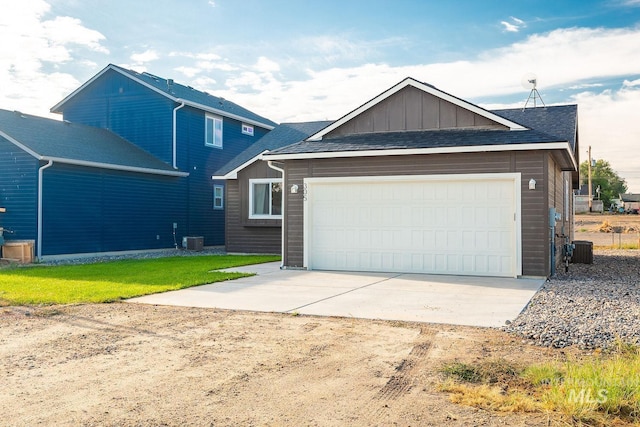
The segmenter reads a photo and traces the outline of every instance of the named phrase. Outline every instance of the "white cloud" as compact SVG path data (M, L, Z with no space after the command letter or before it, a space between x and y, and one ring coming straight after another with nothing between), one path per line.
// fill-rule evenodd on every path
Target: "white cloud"
M638 79L631 81L625 79L623 82L623 86L627 87L631 87L640 86L640 79Z
M260 72L250 71L236 75L225 82L231 93L240 85L244 93L249 86L256 91L246 98L250 104L260 103L262 94L271 100L282 99L279 103L268 102L277 120L291 120L303 114L306 119L317 113L316 117L336 117L349 111L347 106L356 106L407 76L433 84L439 88L467 99L521 93L524 98L526 94L519 81L526 72L533 71L538 75L538 88L544 96L545 90L560 89L574 85L578 82L602 78L640 74L640 61L630 61L629 58L640 57L640 30L566 29L551 32L547 34L531 36L524 41L502 48L483 52L477 58L464 61L392 67L386 64L368 64L346 68L333 68L319 71L307 70L307 79L295 81L282 81L267 67ZM319 95L326 96L329 103L313 101ZM267 87L274 88L275 93L270 93L264 83L268 80L275 80ZM299 103L304 103L305 109L299 109ZM273 105L278 105L278 109L273 111Z
M197 61L195 66L204 71L220 70L229 72L238 70L239 68L236 66L232 65L226 62L202 61Z
M346 62L350 63L367 61L367 59L377 55L381 50L391 48L396 50L401 49L407 44L407 40L402 37L392 37L380 39L368 40L354 40L347 34L332 35L318 35L298 38L289 45L299 57L305 57L313 65L319 65L323 66L336 64L340 62Z
M276 72L280 70L280 67L278 63L269 59L265 57L260 57L254 67L258 72L267 73Z
M581 155L583 161L588 145L592 146L592 155L597 158L601 158L610 162L613 169L617 171L620 176L626 179L630 189L634 192L640 192L640 165L637 160L638 142L640 138L640 128L637 124L637 112L640 107L640 88L635 88L624 87L618 90L606 90L598 93L592 92L584 92L574 96L572 100L579 105L579 120Z
M147 49L146 51L139 53L135 53L130 56L131 60L138 64L142 64L153 61L159 59L159 55L155 50L151 49Z
M601 83L582 83L584 84L580 84L569 86L568 89L573 90L577 90L602 87L605 86Z
M509 21L501 21L500 24L504 27L503 30L507 32L519 32L521 28L527 27L526 26L526 22L518 18L511 16L510 18L509 16Z
M65 46L63 45L74 44L83 45L93 51L105 54L109 54L109 50L100 44L105 38L100 32L84 27L79 19L68 17L63 17L59 16L49 21L42 22L43 35L54 44Z
M81 65L86 65L82 58L88 51L100 54L110 53L102 43L106 38L99 32L85 27L80 20L71 17L59 16L53 19L45 19L46 14L50 11L50 5L42 0L22 0L18 6L4 8L0 17L0 81L2 85L0 92L0 108L18 109L31 114L48 115L49 108L60 100L80 84L72 75L61 71L65 65L73 61ZM46 72L45 68L53 66L58 71L54 73Z
M218 82L214 79L206 76L202 76L193 80L193 87L195 87L202 91L206 91L210 93L215 93L215 87Z
M176 67L175 70L181 73L186 76L186 77L191 78L195 76L200 72L200 68L191 67L179 66L181 67Z
M501 25L503 25L505 31L510 32L517 32L519 31L519 27L518 26L505 21L500 21Z
M531 36L521 42L502 48L483 52L478 57L463 61L393 67L386 64L368 64L346 68L334 68L316 71L307 69L306 79L288 80L278 76L276 67L248 70L225 80L226 90L215 90L216 93L279 122L330 119L336 119L408 76L430 83L445 91L469 100L490 96L522 94L522 100L526 99L527 94L520 84L521 77L530 70L537 74L539 83L538 88L545 98L545 92L579 86L581 82L640 74L640 61L629 60L640 57L640 29L596 29L575 28L558 30L545 34ZM631 90L639 82L632 80L615 92L592 92L598 88L597 84L581 84L592 91L566 101L579 103L581 146L592 145L601 151L636 191L640 192L639 168L630 161L640 138L633 114L640 110L640 90ZM523 105L519 101L515 107Z

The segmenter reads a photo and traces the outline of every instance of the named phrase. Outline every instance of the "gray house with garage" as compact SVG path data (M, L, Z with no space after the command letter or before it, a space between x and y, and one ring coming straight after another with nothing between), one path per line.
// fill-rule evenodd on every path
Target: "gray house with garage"
M577 105L570 105L489 111L413 78L407 78L339 119L295 143L263 152L259 156L282 181L282 212L278 215L269 214L281 222L283 267L351 271L391 271L417 273L516 277L525 276L549 276L561 260L563 242L572 239L572 190L578 187L578 140ZM248 215L248 211L235 207L238 215ZM231 208L228 204L227 225Z

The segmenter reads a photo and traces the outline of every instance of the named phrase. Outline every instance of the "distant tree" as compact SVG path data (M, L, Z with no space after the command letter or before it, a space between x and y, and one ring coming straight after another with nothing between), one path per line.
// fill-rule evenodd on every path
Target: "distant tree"
M612 168L609 162L605 160L597 160L591 168L592 194L595 200L598 196L597 189L600 188L599 198L603 201L604 210L609 209L612 199L618 198L620 194L626 193L628 187L625 180L618 175ZM583 184L588 184L588 160L581 163L580 168L580 175Z

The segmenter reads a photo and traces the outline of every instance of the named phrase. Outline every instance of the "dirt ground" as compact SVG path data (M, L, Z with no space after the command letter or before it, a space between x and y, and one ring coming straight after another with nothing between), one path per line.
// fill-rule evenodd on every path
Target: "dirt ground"
M447 394L437 391L441 366L446 362L500 358L522 362L561 358L565 352L527 345L505 333L495 330L455 326L199 309L117 303L60 307L0 307L0 425L32 426L37 425L172 425L251 426L255 425L338 426L350 425L451 426L475 425L538 426L556 425L557 419L545 414L502 414L451 404Z
M584 214L575 216L575 240L582 240L591 241L596 246L611 246L616 247L626 244L631 244L640 245L640 215L614 214ZM609 226L604 225L605 221Z

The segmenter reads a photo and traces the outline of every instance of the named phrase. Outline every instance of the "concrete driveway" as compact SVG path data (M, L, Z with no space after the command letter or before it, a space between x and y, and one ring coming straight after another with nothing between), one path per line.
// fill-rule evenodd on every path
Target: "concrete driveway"
M490 327L500 327L517 316L544 282L544 279L527 279L387 273L367 273L293 270L279 270L279 262L227 269L227 271L257 272L255 276L131 299L127 302L161 305L184 306L301 314L409 321Z

